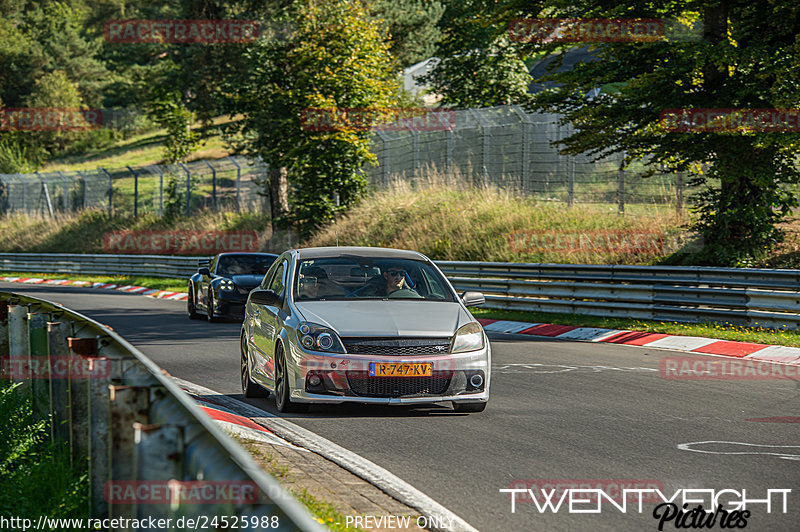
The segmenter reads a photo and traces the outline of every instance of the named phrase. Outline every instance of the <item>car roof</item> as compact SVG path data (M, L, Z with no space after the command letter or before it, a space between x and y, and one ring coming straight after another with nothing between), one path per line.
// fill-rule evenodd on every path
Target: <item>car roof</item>
M349 255L368 257L400 259L423 260L428 260L425 256L420 253L415 251L375 247L340 246L338 247L318 247L297 249L300 259L308 259L337 257Z
M217 255L221 257L226 256L246 256L261 255L276 258L278 257L278 254L263 252L224 252Z

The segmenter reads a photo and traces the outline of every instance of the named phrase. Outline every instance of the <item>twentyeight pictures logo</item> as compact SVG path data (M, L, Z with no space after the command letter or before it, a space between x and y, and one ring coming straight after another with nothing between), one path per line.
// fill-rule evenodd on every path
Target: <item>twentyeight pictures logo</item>
M243 43L257 40L260 34L258 21L250 20L138 20L114 20L104 23L104 36L106 41L112 43L196 43L205 44L228 43Z

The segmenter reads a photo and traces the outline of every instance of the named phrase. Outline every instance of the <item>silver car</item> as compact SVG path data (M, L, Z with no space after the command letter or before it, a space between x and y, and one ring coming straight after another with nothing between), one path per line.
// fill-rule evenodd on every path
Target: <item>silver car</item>
M261 283L248 297L241 335L241 377L244 397L267 397L273 391L279 412L305 411L311 403L356 403L390 405L405 405L450 401L457 412L483 412L489 397L491 349L483 329L466 308L484 303L484 295L474 292L457 293L435 264L423 255L412 251L363 247L322 247L286 251L274 262Z

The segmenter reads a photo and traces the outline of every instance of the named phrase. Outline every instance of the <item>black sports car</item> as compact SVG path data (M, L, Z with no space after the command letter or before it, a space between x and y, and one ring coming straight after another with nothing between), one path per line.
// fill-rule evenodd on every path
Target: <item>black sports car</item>
M265 274L278 255L269 253L221 253L209 259L198 259L198 272L192 275L189 281L187 305L187 311L190 319L199 319L204 316L200 313L204 311L209 321L215 321L219 318L243 319L245 305L249 292L260 284Z

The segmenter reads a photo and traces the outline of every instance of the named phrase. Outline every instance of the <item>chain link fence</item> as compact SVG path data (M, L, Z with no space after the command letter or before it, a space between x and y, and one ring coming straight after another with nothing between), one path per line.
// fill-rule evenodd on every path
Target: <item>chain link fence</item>
M166 214L171 212L189 215L204 207L228 211L266 212L264 195L267 167L262 162L239 157L229 157L224 159L165 165L159 165L64 172L45 172L33 174L0 174L0 214L17 212L47 214L77 211L89 208L106 210L111 213L137 216L146 213Z
M474 184L488 184L514 190L541 200L567 203L589 203L614 204L623 212L626 204L656 204L673 206L680 210L688 199L690 192L687 185L691 176L672 173L658 173L644 179L645 167L640 161L622 169L623 153L595 161L589 155L563 156L552 143L567 137L574 132L572 125L559 125L559 114L533 113L515 105L455 111L454 127L437 130L416 131L411 128L393 131L379 130L373 137L372 149L379 159L380 165L368 169L370 183L379 186L397 178L415 180L434 169L440 172L457 175Z
M560 155L552 143L573 134L573 126L559 124L560 115L529 112L519 106L500 106L488 108L453 111L454 120L441 120L441 127L430 127L430 121L421 129L415 131L413 123L396 128L380 128L373 133L371 144L380 164L366 167L367 179L373 187L385 186L396 179L417 180L434 173L457 176L470 183L496 185L540 200L572 204L606 204L622 213L640 206L661 206L681 212L698 190L688 186L693 175L658 172L647 178L645 166L640 160L622 169L623 154L615 154L595 162L589 155L568 156ZM235 211L268 212L265 182L268 167L260 161L229 157L221 160L85 171L26 174L0 174L0 215L9 212L47 213L95 208L130 214L179 212L188 215L204 207ZM797 195L798 186L791 189Z

